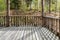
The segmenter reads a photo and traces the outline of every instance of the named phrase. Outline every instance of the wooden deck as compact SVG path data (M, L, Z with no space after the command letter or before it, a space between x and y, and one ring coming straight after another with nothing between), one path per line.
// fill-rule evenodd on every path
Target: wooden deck
M9 27L5 28L0 28L0 40L59 40L59 38L54 34L47 29L42 27Z

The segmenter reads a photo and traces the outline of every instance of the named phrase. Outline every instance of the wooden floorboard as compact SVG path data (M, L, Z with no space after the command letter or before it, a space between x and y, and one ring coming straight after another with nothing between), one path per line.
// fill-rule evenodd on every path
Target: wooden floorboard
M0 31L0 40L59 40L59 38L57 36L47 29L42 27L41 28L39 27L8 27L6 28L1 28Z

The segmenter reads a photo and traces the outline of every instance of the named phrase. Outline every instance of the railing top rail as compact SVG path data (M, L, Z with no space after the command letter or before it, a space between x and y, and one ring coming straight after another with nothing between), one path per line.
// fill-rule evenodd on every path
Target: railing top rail
M41 16L39 15L8 15L11 16ZM1 16L6 16L4 15L0 15Z
M9 15L12 16L41 16L39 15Z
M56 19L60 19L59 17L55 17L49 16L42 16L45 18Z
M24 16L32 16L33 17L34 16L43 17L39 15L11 15L8 17L13 17ZM47 16L42 16L45 18L56 19L60 19L59 17L55 17ZM7 17L4 15L0 15L0 17Z

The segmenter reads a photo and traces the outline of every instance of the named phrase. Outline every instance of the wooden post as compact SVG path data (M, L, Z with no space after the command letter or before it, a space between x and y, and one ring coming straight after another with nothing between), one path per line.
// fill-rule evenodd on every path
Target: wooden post
M7 9L6 20L6 27L10 26L9 25L9 19L10 7L10 0L6 0L7 2Z
M43 0L41 0L42 12L42 17L43 15L44 9L43 4Z
M42 10L42 28L44 25L43 24L45 23L43 22L44 20L43 15L44 17L44 5L43 0L41 0L41 4Z

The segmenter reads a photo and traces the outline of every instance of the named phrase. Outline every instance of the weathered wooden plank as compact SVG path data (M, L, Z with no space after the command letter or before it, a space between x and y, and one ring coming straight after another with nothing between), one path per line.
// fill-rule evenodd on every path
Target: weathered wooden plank
M33 27L10 27L6 28L0 29L0 40L59 40L59 38L54 34L52 32L45 28L41 28L35 27L37 28Z

